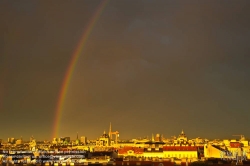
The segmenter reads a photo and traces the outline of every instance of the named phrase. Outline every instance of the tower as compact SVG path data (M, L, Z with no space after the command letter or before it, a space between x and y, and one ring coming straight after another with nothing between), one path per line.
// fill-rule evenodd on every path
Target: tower
M111 122L110 122L109 135L110 139L112 139L112 134L111 133L112 131L111 126Z

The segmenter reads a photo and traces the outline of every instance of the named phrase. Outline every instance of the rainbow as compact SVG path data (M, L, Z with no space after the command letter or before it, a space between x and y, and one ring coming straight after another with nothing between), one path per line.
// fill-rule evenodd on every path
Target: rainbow
M60 90L58 101L56 107L54 123L53 128L52 138L58 137L58 133L60 128L60 122L64 104L68 89L70 82L71 79L78 60L83 50L84 49L88 39L95 25L103 11L105 7L108 2L108 0L103 0L99 5L96 10L94 14L91 18L89 22L84 30L81 38L75 50L72 55L72 57L71 59L63 80L62 86Z

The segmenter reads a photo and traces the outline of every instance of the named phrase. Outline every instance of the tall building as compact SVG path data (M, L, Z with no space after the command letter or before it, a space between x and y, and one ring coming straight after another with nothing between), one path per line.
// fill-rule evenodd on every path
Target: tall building
M81 144L87 144L87 137L83 136L81 136L80 141Z
M8 143L14 144L15 142L15 138L8 138Z
M160 134L156 134L155 141L158 142L162 141L161 138Z

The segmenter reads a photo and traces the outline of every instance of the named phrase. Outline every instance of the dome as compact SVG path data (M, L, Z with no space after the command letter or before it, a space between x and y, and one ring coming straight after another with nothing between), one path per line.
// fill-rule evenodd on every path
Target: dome
M103 134L102 137L105 138L109 138L109 135L107 134Z
M107 132L104 131L103 135L100 137L105 138L109 138L109 135L105 133Z

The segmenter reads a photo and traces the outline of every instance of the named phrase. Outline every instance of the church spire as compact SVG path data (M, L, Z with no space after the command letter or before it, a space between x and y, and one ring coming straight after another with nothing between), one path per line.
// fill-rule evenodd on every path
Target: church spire
M111 139L111 134L112 130L111 125L111 121L110 123L109 132L109 136Z

